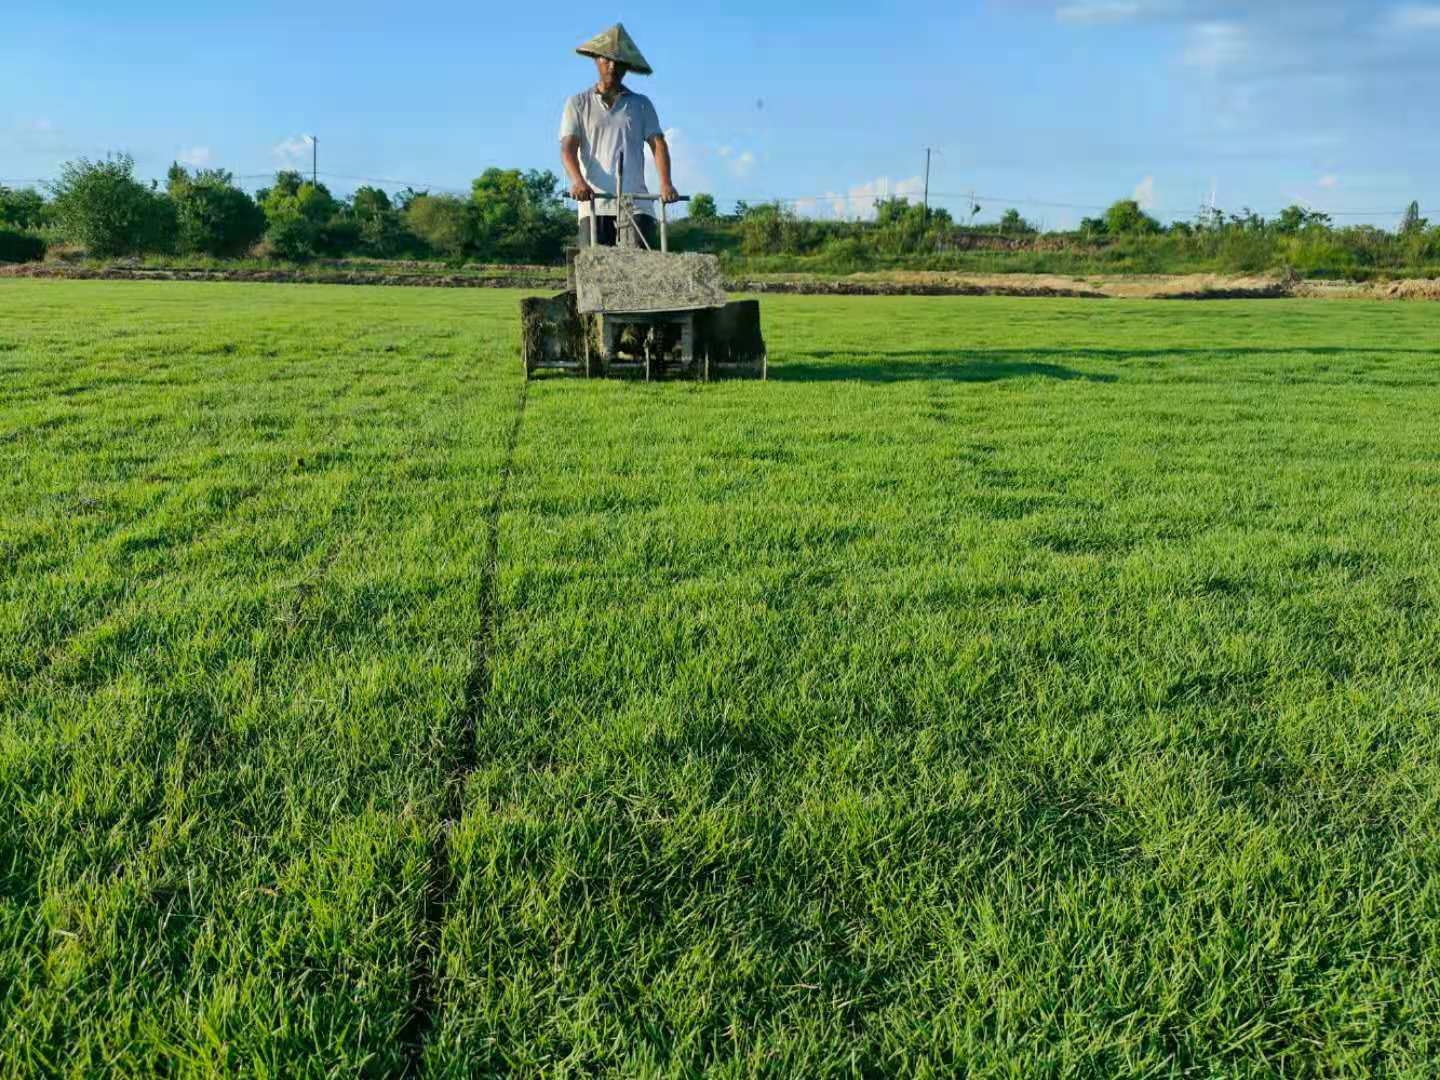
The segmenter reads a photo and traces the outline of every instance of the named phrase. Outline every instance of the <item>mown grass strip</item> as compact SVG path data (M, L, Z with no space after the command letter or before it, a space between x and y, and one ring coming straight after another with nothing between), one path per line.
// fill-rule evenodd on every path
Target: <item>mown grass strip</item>
M425 1058L431 1072L775 1073L779 1075L1423 1071L1433 1055L1440 977L1435 782L1440 720L1437 458L1429 420L1440 400L1431 308L1371 316L1316 305L1157 307L936 301L766 301L773 381L708 387L539 384L532 392L500 564L504 621L466 814L450 845L460 889L444 934L444 1007Z
M23 375L4 413L13 475L43 480L5 489L21 521L54 491L85 493L97 458L123 463L110 475L115 509L148 505L134 487L156 482L175 502L177 514L135 518L154 540L138 558L119 548L109 594L87 594L89 628L56 640L22 610L54 574L85 581L74 560L106 557L68 531L45 538L5 584L16 626L8 656L18 659L0 737L0 788L17 813L4 819L0 908L0 1056L22 1072L105 1066L138 1072L344 1073L397 1070L428 862L444 810L449 721L460 707L476 624L471 598L484 559L482 514L492 497L513 401L509 344L485 315L339 290L294 304L279 290L104 286L69 296L95 305L83 330L61 319L0 324L6 359ZM220 485L241 482L260 461L275 474L226 515L195 518L176 488L207 467ZM75 423L115 434L80 448L60 441L82 426L31 424L59 385L105 386L61 398L89 410ZM39 304L64 310L64 292L32 291ZM74 356L71 369L50 363L60 352ZM154 417L138 429L125 417Z

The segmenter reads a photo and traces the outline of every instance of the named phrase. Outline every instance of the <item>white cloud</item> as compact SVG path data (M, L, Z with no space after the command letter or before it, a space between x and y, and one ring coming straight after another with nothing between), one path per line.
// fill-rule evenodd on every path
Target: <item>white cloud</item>
M212 160L212 153L209 147L196 146L181 151L175 158L180 163L194 167L201 168L209 166Z
M1408 4L1391 10L1388 20L1389 29L1399 31L1413 31L1440 30L1440 5L1432 4Z
M1252 52L1250 39L1246 28L1234 22L1207 22L1195 25L1187 30L1185 47L1182 56L1182 62L1187 66L1211 71L1241 63L1250 57Z
M714 152L725 164L732 177L744 179L751 175L757 162L756 154L749 150L738 151L732 144L723 144L714 148Z
M891 197L901 197L918 201L924 190L924 180L919 175L893 182L889 177L882 177L852 186L844 193L832 191L826 193L823 199L802 199L795 204L796 213L809 216L862 220L874 217L876 200Z
M310 154L311 137L307 135L296 135L283 140L272 147L272 154L277 158L290 163L298 162L308 158Z
M1142 210L1151 210L1157 205L1154 176L1146 176L1134 189L1133 197Z
M1333 190L1339 186L1339 177L1333 174L1328 174L1319 178L1317 182L1318 187L1325 190Z
M673 182L684 193L711 192L713 187L706 163L707 154L703 147L697 147L682 128L670 128L665 131L665 139L670 152Z
M1180 14L1185 0L1071 0L1056 5L1055 14L1058 21L1073 24L1107 24Z
M1059 21L1070 23L1102 23L1123 21L1139 17L1144 9L1139 0L1095 0L1090 2L1064 4L1056 8L1056 16Z

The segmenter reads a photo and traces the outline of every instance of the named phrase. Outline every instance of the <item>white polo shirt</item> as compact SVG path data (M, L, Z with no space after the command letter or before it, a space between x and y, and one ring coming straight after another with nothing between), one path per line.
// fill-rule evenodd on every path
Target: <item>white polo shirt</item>
M559 135L561 139L571 136L579 137L578 157L582 174L593 189L608 192L615 192L622 156L624 163L624 194L648 194L645 176L645 147L649 140L662 132L656 111L648 97L630 90L622 85L621 93L612 106L607 108L597 89L593 86L569 98L565 103ZM615 214L614 202L602 200L597 208L600 214ZM594 203L581 202L578 216L587 218ZM637 210L648 213L649 208L642 204Z

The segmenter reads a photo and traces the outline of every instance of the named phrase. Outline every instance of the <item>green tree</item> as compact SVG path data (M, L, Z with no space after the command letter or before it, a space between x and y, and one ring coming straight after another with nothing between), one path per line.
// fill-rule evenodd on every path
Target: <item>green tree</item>
M32 188L14 189L0 186L0 225L11 229L29 231L38 230L45 222L47 215L47 206L41 193Z
M408 186L395 194L394 202L395 208L402 214L407 210L412 202L417 198L429 194L428 190L420 191Z
M1106 231L1113 235L1153 235L1162 231L1158 221L1144 212L1135 199L1125 199L1113 203L1105 213Z
M1211 204L1202 204L1197 213L1195 227L1198 232L1217 232L1223 229L1225 222L1225 215L1223 211Z
M256 197L267 221L266 238L275 254L284 259L303 260L313 257L326 247L326 227L336 216L339 206L324 184L312 184L292 169L278 172L272 187L258 191Z
M379 217L393 210L393 204L387 193L381 189L371 186L362 186L355 191L351 198L351 209L355 216L362 221Z
M561 257L566 243L574 231L574 216L566 211L559 193L559 181L553 172L506 170L491 167L472 183L471 202L474 212L474 246L480 258L516 262L554 262Z
M1038 231L1036 227L1024 218L1016 208L1010 208L1005 211L1000 220L999 225L1000 232L1005 235L1033 235Z
M66 238L83 246L90 254L99 257L173 250L176 232L175 208L167 197L135 180L133 158L123 153L96 163L82 157L63 166L60 179L51 188L59 230Z
M1296 204L1292 204L1281 210L1274 223L1275 231L1283 235L1292 235L1299 232L1305 225L1307 214L1306 209Z
M688 204L688 218L696 224L704 226L713 224L718 218L718 208L713 195L703 193L692 196Z
M223 170L198 170L192 174L176 162L168 172L168 192L175 208L178 231L178 246L181 251L227 257L242 255L265 234L267 222L264 212L248 194L234 185L232 174Z
M1422 217L1418 201L1412 201L1406 209L1403 215L1399 231L1402 236L1410 237L1419 235L1425 232L1429 224L1427 219Z
M1241 212L1237 214L1230 214L1228 218L1228 227L1233 230L1256 233L1264 233L1267 229L1267 221L1262 215L1247 206L1242 208Z
M876 199L873 204L875 214L874 225L881 229L915 223L923 224L923 209L901 196L891 196Z
M741 222L742 250L745 254L799 254L804 248L808 233L806 223L802 222L791 208L780 202L772 202L747 207Z
M410 201L404 216L407 227L435 252L453 259L462 258L471 249L476 235L475 212L472 203L453 195L418 195Z
M1297 204L1293 204L1281 210L1273 223L1273 230L1282 235L1293 235L1310 228L1328 228L1332 222L1329 215L1308 209Z
M939 238L954 226L948 211L941 208L932 208L927 216L925 207L904 197L897 196L875 200L876 217L871 236L872 247L886 254L903 254L932 249Z
M376 187L362 186L351 196L348 219L355 230L358 246L364 253L380 257L393 257L417 249L419 245L416 237L406 228L401 207L397 208L387 193ZM411 193L404 205L408 206L415 193Z

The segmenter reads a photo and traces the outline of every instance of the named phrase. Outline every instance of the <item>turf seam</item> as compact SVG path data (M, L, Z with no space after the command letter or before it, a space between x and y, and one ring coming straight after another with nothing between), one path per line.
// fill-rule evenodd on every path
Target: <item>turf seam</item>
M466 677L463 704L447 755L445 806L436 837L422 903L422 923L413 963L409 1006L399 1039L404 1049L404 1075L418 1075L422 1070L424 1053L435 1024L438 1001L437 993L440 940L446 918L459 884L450 864L449 839L463 812L466 781L478 764L477 732L485 712L492 681L490 661L498 623L497 596L500 522L528 397L529 381L524 381L505 445L495 491L484 515L484 559L479 594L479 628L471 644L471 665Z

